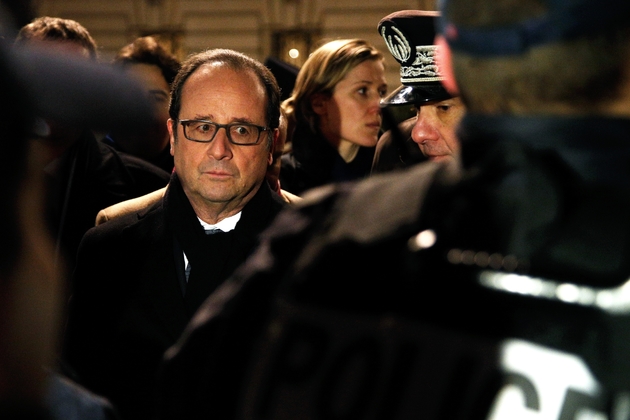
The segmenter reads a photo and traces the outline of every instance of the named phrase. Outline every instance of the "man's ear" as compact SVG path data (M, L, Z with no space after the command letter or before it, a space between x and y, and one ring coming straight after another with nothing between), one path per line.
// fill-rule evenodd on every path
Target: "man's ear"
M316 114L321 116L327 114L327 106L326 106L329 96L321 93L317 93L312 95L310 99L311 108Z
M449 45L443 36L438 34L435 39L435 44L437 48L435 60L440 73L443 78L442 83L445 89L453 96L459 96L459 90L455 78L452 63L452 53Z
M278 155L277 156L279 160L281 153L276 154L277 147L278 143L281 139L279 138L280 136L280 131L277 127L276 129L273 129L273 137L271 147L269 151L268 162L268 166L273 164L274 162L274 155Z
M167 121L167 127L169 135L170 141L169 139L170 145L170 154L174 156L174 137L175 135L174 130L177 130L177 127L173 119L169 118Z

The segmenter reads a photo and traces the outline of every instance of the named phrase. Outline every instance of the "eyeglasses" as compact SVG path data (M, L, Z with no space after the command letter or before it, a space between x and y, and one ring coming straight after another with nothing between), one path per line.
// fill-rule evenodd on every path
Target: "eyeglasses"
M264 127L252 124L239 122L227 124L218 124L210 121L202 120L195 120L190 119L179 121L183 128L184 135L188 140L197 142L206 143L211 142L215 137L220 128L225 128L228 140L233 144L238 145L254 145L259 144L261 132L270 131L270 127Z

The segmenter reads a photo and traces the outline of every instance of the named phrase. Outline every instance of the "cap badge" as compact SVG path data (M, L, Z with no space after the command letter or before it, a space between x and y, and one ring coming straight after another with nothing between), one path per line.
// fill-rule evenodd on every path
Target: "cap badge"
M401 64L400 73L402 83L434 82L443 80L434 59L437 46L433 45L419 46L415 46L415 59L410 65L406 65L412 57L412 52L414 48L400 30L394 26L387 25L383 25L380 32L392 56Z
M401 31L394 27L391 27L391 30L396 33L393 35L386 35L387 26L383 26L381 30L381 34L390 52L399 62L404 63L410 58L411 54L411 47L409 43Z

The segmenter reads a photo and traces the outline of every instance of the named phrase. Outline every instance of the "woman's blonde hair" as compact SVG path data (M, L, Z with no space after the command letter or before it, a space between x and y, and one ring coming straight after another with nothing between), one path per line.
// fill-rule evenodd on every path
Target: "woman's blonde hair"
M292 95L281 104L291 124L306 123L314 133L318 124L317 116L311 106L311 98L316 94L332 95L335 86L341 80L355 67L366 60L384 60L383 54L366 41L361 39L341 39L328 42L316 49L309 57L301 68L296 79Z

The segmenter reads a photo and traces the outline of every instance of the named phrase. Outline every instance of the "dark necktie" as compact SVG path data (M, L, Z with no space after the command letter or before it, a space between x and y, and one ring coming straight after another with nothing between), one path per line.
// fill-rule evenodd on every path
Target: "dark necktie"
M191 268L191 266L190 261L188 261L186 266L185 269L185 274L186 280L187 282L190 274ZM211 235L220 231L222 231L220 229L216 228L207 228L209 229L205 229L206 236L207 235Z

